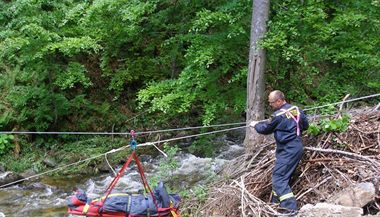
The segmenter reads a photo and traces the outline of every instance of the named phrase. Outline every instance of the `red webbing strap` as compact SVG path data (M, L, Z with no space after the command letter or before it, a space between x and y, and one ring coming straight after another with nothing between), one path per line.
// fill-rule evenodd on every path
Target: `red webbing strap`
M126 162L117 174L111 183L108 187L106 191L106 195L103 201L103 205L109 195L112 191L116 184L119 180L120 178L124 173L126 169L129 165L133 159L135 154L135 151L133 151L131 156L130 156Z
M152 198L157 210L158 216L161 217L159 212L158 211L158 206L157 201L151 188L150 187L148 182L146 178L142 167L140 161L139 161L135 152L132 153L132 154L136 162L141 178L145 189L149 191L152 197Z

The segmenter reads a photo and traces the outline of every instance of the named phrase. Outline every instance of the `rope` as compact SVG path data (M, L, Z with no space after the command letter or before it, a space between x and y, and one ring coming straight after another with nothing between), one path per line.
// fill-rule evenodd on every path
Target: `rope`
M104 154L99 154L101 155L98 155L85 159L72 163L47 171L34 175L18 180L5 184L0 186L0 188L6 187L20 182L28 180L34 178L50 173L63 169L68 167L82 163L88 161L104 156Z
M109 167L114 174L114 175L118 175L117 174L116 172L110 164L107 157L107 153L103 156L105 156L105 159Z
M30 134L47 135L125 135L131 135L131 133L125 132L55 132L33 131L0 131L0 134L22 134L26 135ZM225 126L242 125L247 123L245 122L241 122L237 123L234 123L220 124L204 126L187 127L181 128L175 128L159 130L146 131L136 133L136 135L151 134L156 133L176 131L180 131L196 129L209 128L223 127ZM303 109L304 111L315 110L321 108L327 107L332 105L336 105L360 100L364 99L373 98L379 96L380 96L380 93L376 93L378 94L374 94L361 97L355 98L349 100L345 100L333 103ZM143 112L138 115L140 115L146 112ZM133 119L137 117L134 117L130 119Z
M131 135L131 133L127 132L54 132L34 131L0 131L0 134L23 134L27 135L29 134L48 135ZM137 132L136 135L150 134L163 132L180 131L207 128L212 128L228 126L239 125L245 124L245 122L241 122L239 123L232 123L222 124L203 126L188 127L180 128L175 128L159 130Z
M116 149L114 149L106 153L95 156L82 160L69 164L38 174L22 179L12 182L0 186L0 188L6 187L20 182L34 178L56 171L84 162L103 156L107 154L117 152L129 147L129 145ZM11 131L0 131L0 134L46 134L79 135L129 135L132 133L120 133L98 132L43 132ZM169 139L156 142L152 142L144 143L137 146L141 147L144 146L148 146L163 142L168 142L183 139L189 138L221 132L229 131L247 127L248 126L242 126L226 129L213 131L209 132ZM174 131L183 130L194 129L209 128L213 127L226 126L248 124L245 122L241 122L239 123L234 123L214 125L205 126L201 126L181 128L167 129L154 131L150 131L135 133L140 135L144 134L153 133ZM304 111L312 110L334 105L366 99L375 97L380 96L380 93L376 93L378 94L369 95L352 99L324 105L304 109Z
M126 149L129 145L123 147L109 151L103 154L98 155L66 165L38 174L22 179L12 182L0 186L0 188L6 187L20 182L34 178L53 172L75 165L103 156L107 159L107 154L117 152ZM129 135L132 133L119 133L97 132L38 132L4 131L0 133L1 134L60 134L83 135ZM140 147L153 145L164 142L168 142L178 140L195 137L217 133L244 128L247 126L236 127L227 129L212 131L210 132L197 134L186 136L158 141L145 143L138 145ZM181 130L195 129L225 126L237 125L246 124L246 122L241 122L239 123L222 124L216 125L202 126L181 128L167 129L154 131L150 131L135 133L140 135L144 134L153 133L174 131ZM338 102L304 109L304 111L316 109L338 104L356 101L369 98L380 96L380 93L375 94Z
M369 98L373 98L379 96L380 96L380 93L376 93L378 94L369 95L361 97L355 98L349 100L345 100L338 102L327 104L323 105L310 108L303 109L305 110L303 111L314 110L321 108L327 107L332 105L336 105L344 103L356 101Z
M108 154L117 152L125 149L129 147L130 147L130 145L126 145L117 149L113 149L105 153L101 154L91 157L72 163L58 167L54 169L50 170L25 178L8 183L0 186L0 188L2 188L28 180L53 172L72 166L88 161L104 156ZM155 145L155 144L168 142L190 138L207 135L217 133L223 132L240 129L242 128L246 128L248 126L239 126L241 127L236 127L225 129L208 132L185 136L179 137L163 140L152 142L143 143L138 145L138 147L143 147Z

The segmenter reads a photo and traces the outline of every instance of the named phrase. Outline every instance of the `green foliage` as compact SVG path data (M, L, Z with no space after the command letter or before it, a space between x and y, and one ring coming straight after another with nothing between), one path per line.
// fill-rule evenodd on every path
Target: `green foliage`
M52 146L54 151L54 158L63 165L64 165L82 160L84 158L89 158L103 154L112 149L118 148L127 144L126 140L122 138L115 138L111 141L109 137L91 136L84 138L79 139L72 136L64 136L70 138L65 138L66 143ZM65 175L81 174L85 175L99 173L98 166L104 163L104 158L100 157L92 160L81 163L74 167L70 167L64 170L60 171L58 175L67 174ZM107 158L111 165L115 165L122 159L126 158L129 154L129 150L117 152L112 155L108 155Z
M195 185L189 189L181 190L179 193L183 199L184 201L189 200L194 200L195 197L196 199L198 204L202 204L202 203L206 202L207 197L208 195L208 191L209 189L201 185ZM181 211L181 215L185 217L189 217L192 216L192 212L194 212L197 210L191 210L188 208L186 208Z
M16 161L14 155L3 155L2 158L2 162L6 168L6 170L11 171L17 172L19 173L29 169L33 170L35 172L42 172L47 167L43 164L43 160L45 155L41 150L37 149L31 147L30 144L28 144L24 146L20 155Z
M312 135L314 136L319 134L321 132L343 132L347 130L348 129L350 117L346 114L347 115L343 115L341 118L335 119L325 119L321 120L318 124L313 123L312 125L311 123L307 132Z
M252 2L243 0L232 1L222 0L215 1L119 0L75 1L69 0L19 0L0 2L0 89L0 129L15 129L63 131L96 131L125 130L139 125L143 128L148 128L152 125L160 126L223 123L241 118L246 108L246 82L251 22ZM272 0L267 34L261 44L267 51L267 90L282 89L290 101L296 101L300 104L321 104L339 100L348 93L354 96L380 92L380 61L379 54L380 8L377 1L321 1L315 0L303 2ZM141 122L125 123L138 110L151 112L139 117ZM47 146L54 146L54 142L46 140Z
M10 156L6 156L1 160L4 162L6 162L6 166L7 170L13 171L16 172L22 172L28 169L31 169L31 158L27 159L28 158L22 158L16 161L15 162L14 157L10 158Z
M377 48L380 44L379 33L380 21L380 7L371 3L371 1L355 1L351 0L342 2L324 1L309 1L301 3L293 1L279 1L273 0L271 4L271 15L267 34L262 45L268 52L268 80L270 85L277 89L281 89L287 92L290 99L303 103L307 103L309 98L322 102L331 102L341 98L348 93L352 95L367 92L376 92L380 90L374 83L380 83L379 69L380 63Z
M14 136L12 135L7 135L3 134L1 135L0 136L0 156L5 155L14 148L13 142Z
M91 83L83 74L86 70L74 61L69 61L69 58L87 51L92 52L98 50L98 46L87 36L70 37L59 29L63 11L67 10L67 4L63 1L50 2L44 1L25 1L9 2L5 8L1 9L0 13L5 15L0 23L7 23L0 36L0 67L2 79L9 81L1 83L5 91L2 97L2 107L7 113L7 119L1 121L3 127L13 127L12 125L21 125L23 129L42 130L57 127L58 121L70 113L70 104L68 94L59 90L57 86L64 90L73 86L78 83L86 87ZM67 71L66 76L57 73Z
M317 124L313 123L312 122L309 126L308 130L307 131L308 134L315 136L319 134L321 130L321 129Z
M186 26L189 30L179 39L187 45L184 62L185 66L182 71L176 79L170 79L163 81L150 83L147 88L140 91L138 97L141 107L145 106L149 106L150 110L162 112L165 114L182 114L195 109L199 110L202 116L203 124L209 124L216 120L220 113L231 113L244 110L245 104L245 89L244 91L245 78L241 74L246 75L246 71L240 69L246 69L244 56L248 55L247 42L249 28L245 24L249 23L249 19L250 9L242 2L223 1L218 4L211 5L205 3L205 8L197 12L195 17L189 17L190 25ZM184 16L189 16L183 10Z
M66 135L61 137L66 137L65 140L70 140L73 142L67 142L64 147L58 148L60 147L55 147L60 151L62 151L61 156L64 157L64 152L68 152L76 154L82 154L80 155L90 156L95 155L100 153L104 153L108 151L113 148L117 148L123 145L123 144L126 145L126 140L122 138L116 138L112 141L111 142L109 137L94 136L90 136L86 138L81 138L81 140L78 140L77 137L73 136ZM85 152L82 150L86 150Z
M173 176L173 171L179 167L178 161L174 158L180 149L176 146L170 146L167 144L164 145L164 150L163 150L167 155L167 157L163 158L160 160L158 170L156 174L151 178L150 178L149 182L151 186L157 186L160 181L166 180L170 177L168 181L169 185L174 183L176 178L176 177Z
M349 123L349 116L343 116L342 118L330 120L322 120L320 124L324 132L343 132L347 130Z
M90 80L85 74L87 71L85 67L79 63L72 62L68 64L68 66L67 71L61 74L59 74L55 82L55 84L63 90L71 88L73 88L76 83L81 84L86 88L92 85L91 81Z
M203 203L207 199L208 189L200 185L195 185L197 186L193 186L190 190L184 190L180 192L181 197L185 199L183 200L190 199L194 199L194 197L196 198L198 202Z
M56 52L60 52L64 55L68 57L79 54L82 52L87 52L92 55L93 50L96 54L100 48L100 47L96 42L95 40L87 36L83 36L85 37L75 38L64 38L58 42L54 43L51 44L41 51L44 53Z

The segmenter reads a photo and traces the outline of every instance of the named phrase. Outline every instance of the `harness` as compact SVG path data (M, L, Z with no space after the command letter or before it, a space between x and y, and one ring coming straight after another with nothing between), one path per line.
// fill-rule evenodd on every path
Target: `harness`
M132 142L131 140L130 145L132 150L132 154L131 155L121 169L117 174L111 183L108 187L106 191L106 195L102 201L101 201L103 205L112 191L116 184L124 173L125 171L128 167L132 160L134 160L137 166L145 191L150 193L154 202L154 204L157 210L158 210L158 206L156 198L152 190L149 185L145 175L141 164L137 156L136 151L137 145L138 145L135 139L135 131L131 130ZM159 212L157 216L161 217ZM148 216L149 214L149 209L148 211Z
M279 116L285 114L288 119L292 118L296 123L296 130L297 136L299 136L301 135L300 124L299 126L300 116L300 112L298 107L297 106L293 106L288 109L279 109L282 111L275 116Z

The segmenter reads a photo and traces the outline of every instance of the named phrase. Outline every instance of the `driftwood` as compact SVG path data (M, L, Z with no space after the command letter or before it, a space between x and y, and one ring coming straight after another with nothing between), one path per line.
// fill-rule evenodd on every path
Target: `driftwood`
M290 184L295 194L300 207L308 203L314 204L318 202L328 200L331 195L354 183L363 182L372 182L378 185L380 170L380 111L373 110L366 112L352 116L348 130L341 133L332 132L316 136L304 136L305 154ZM229 217L233 216L254 217L284 216L278 206L270 203L271 195L271 175L274 164L274 142L269 142L251 154L246 154L235 159L226 167L221 175L222 179L210 186L207 199L201 203L197 200L185 200L188 216ZM376 213L380 211L380 199L379 194L376 200L365 207L365 213Z

